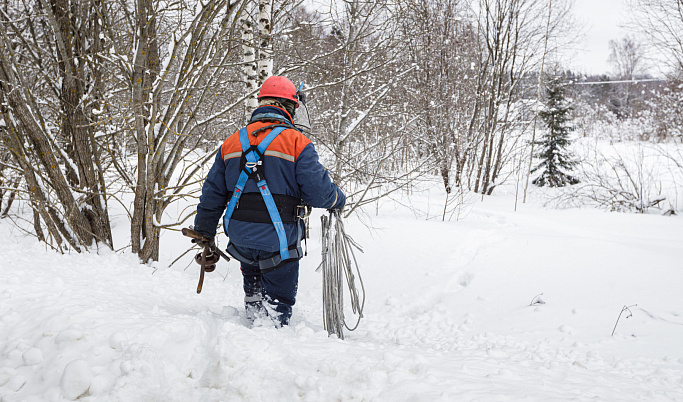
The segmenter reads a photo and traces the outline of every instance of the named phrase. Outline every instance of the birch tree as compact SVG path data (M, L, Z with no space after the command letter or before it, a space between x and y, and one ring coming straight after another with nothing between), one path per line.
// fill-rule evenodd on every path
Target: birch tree
M272 0L259 0L258 10L259 9L258 27L259 37L259 45L258 80L259 86L269 77L273 74L273 31Z
M243 58L244 79L245 87L245 94L247 94L247 98L245 102L245 123L249 118L252 112L258 105L257 96L256 92L260 86L259 81L258 65L256 56L257 48L254 39L254 18L252 17L254 5L254 1L246 1L245 6L240 14L238 23L241 30L241 42Z

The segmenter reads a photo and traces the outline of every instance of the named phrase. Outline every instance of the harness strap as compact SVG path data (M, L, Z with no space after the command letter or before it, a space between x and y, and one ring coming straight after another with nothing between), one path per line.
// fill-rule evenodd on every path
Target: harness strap
M243 127L238 133L245 160L245 165L242 169L226 211L224 218L224 227L225 233L227 233L230 220L250 175L249 171L255 173L259 171L259 165L262 165L261 157L270 144L281 132L285 130L285 127L276 127L260 142L256 148L252 147L249 141L246 127ZM256 183L262 196L277 234L280 248L279 252L281 260L291 259L283 223L274 200L264 177L263 178L256 176L261 180Z
M274 200L265 180L265 178L256 184L257 185L266 203L266 206L278 236L280 247L280 255L282 260L290 259L290 256L286 234L284 229L284 225L281 219Z
M240 253L233 243L229 243L226 250L232 257L241 262L253 266L258 265L261 272L264 273L270 272L278 268L285 260L283 260L278 252L274 253L271 257L256 261ZM296 245L289 248L291 259L299 259L303 258L304 254L300 244L300 240L298 240ZM297 227L300 233L300 226Z
M242 170L239 177L234 190L227 207L224 217L224 230L227 235L228 230L229 222L231 218L237 204L241 196L243 190L249 176ZM245 137L247 134L245 127L239 130L240 140L241 140L244 132ZM242 149L245 145L241 142Z

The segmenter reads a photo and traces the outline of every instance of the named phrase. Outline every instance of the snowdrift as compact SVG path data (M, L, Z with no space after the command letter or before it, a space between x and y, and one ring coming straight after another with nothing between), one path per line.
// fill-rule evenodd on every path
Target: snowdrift
M320 260L319 215L312 217L308 256L302 260L299 295L291 326L279 330L266 325L248 326L242 307L241 277L236 262L220 262L217 271L206 276L203 293L196 295L197 269L189 255L169 269L167 265L190 245L179 233L167 232L162 239L162 261L152 266L138 264L134 255L113 253L59 255L1 223L4 240L0 247L0 401L207 401L378 400L382 401L523 400L537 401L592 400L683 400L683 224L680 217L599 212L592 210L546 210L526 204L513 211L514 200L508 196L487 197L483 202L477 201L463 220L447 222L428 219L430 208L440 213L443 194L431 188L412 197L412 209L404 206L409 200L383 201L369 228L355 218L347 220L347 230L366 250L359 257L368 297L359 330L347 333L344 341L328 336L322 325L321 276L314 271ZM611 336L622 307L628 306Z

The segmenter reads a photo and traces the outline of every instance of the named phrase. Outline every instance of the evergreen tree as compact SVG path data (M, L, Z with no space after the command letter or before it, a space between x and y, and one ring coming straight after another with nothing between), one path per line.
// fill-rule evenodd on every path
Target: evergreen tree
M570 144L569 133L575 129L569 124L571 107L565 93L566 85L562 77L558 76L551 79L547 87L545 110L539 112L539 116L542 120L547 130L542 139L536 142L540 149L536 156L542 160L531 172L535 172L542 168L542 174L531 182L538 186L561 187L578 183L578 179L566 173L566 169L570 171L577 162L572 160L567 148Z

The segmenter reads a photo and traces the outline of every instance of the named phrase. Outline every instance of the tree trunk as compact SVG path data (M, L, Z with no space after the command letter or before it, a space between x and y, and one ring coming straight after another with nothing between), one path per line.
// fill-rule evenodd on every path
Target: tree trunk
M173 200L181 196L176 194L192 182L191 176L199 167L181 173L177 186L170 190L170 180L175 180L174 171L180 162L187 154L188 141L195 141L192 130L198 127L197 116L209 96L216 96L212 87L213 73L220 75L224 68L220 59L225 48L219 48L224 38L230 38L236 23L237 15L245 16L244 4L240 1L232 3L222 0L211 0L196 5L202 8L176 30L176 34L169 38L157 32L157 26L163 26L164 11L154 10L157 0L140 0L136 16L139 35L135 40L131 92L138 157L137 174L131 232L132 250L145 262L159 260L163 212ZM161 63L159 48L168 45L168 52ZM254 79L256 76L256 64L252 63ZM216 119L228 109L207 120Z
M30 163L30 159L24 150L23 145L27 140L23 134L21 128L14 126L12 118L7 115L7 113L3 113L7 129L6 134L1 137L7 149L9 150L18 166L20 166L27 183L27 187L34 211L34 224L38 225L35 229L39 239L45 240L45 237L40 226L40 220L35 215L40 213L48 229L48 232L54 240L58 248L62 249L62 243L65 239L71 248L79 252L81 251L78 240L72 236L72 232L66 229L67 225L59 214L55 213L54 208L51 208L48 202L43 188L40 184ZM5 94L0 91L0 95Z
M155 13L152 0L139 0L136 19L137 30L139 34L137 41L137 50L134 61L132 80L132 100L134 112L134 127L137 146L137 178L133 206L134 210L131 225L131 241L132 251L140 256L141 260L145 262L154 257L154 249L158 250L158 233L148 229L152 226L151 217L154 211L148 210L152 203L154 187L148 182L155 172L149 170L150 156L155 150L154 126L155 122L149 119L154 119L152 107L150 100L152 93L152 85L156 78L158 71L158 43Z
M78 239L78 243L88 247L92 244L93 237L89 222L81 212L66 180L60 169L49 140L27 106L19 90L5 92L6 98L10 107L14 112L14 117L22 124L29 140L37 150L36 154L56 193L64 209L64 217ZM79 250L79 246L74 248Z
M273 50L272 27L272 0L259 0L259 35L260 39L259 58L259 70L258 85L260 86L266 79L272 75L273 63Z
M81 189L85 197L83 201L90 208L84 208L83 212L90 223L90 230L97 241L113 247L110 227L105 198L105 188L100 186L100 176L102 172L97 170L96 164L99 160L99 152L95 143L93 120L87 113L85 100L89 91L84 85L92 80L87 75L85 67L88 59L98 57L99 40L94 40L89 49L84 49L84 42L93 39L89 37L99 32L96 14L91 8L89 2L77 3L70 8L69 0L50 0L59 32L57 36L61 55L59 65L62 76L61 106L62 110L62 134L70 143L70 156L78 169L78 174L70 181ZM86 25L92 17L95 25L91 33Z
M240 17L238 23L241 29L242 48L243 52L245 89L245 94L253 94L248 96L246 100L245 119L245 124L249 119L251 114L258 106L257 94L254 92L259 88L258 79L258 65L256 61L256 50L253 43L254 37L254 25L250 16L251 7L248 6L243 9Z

